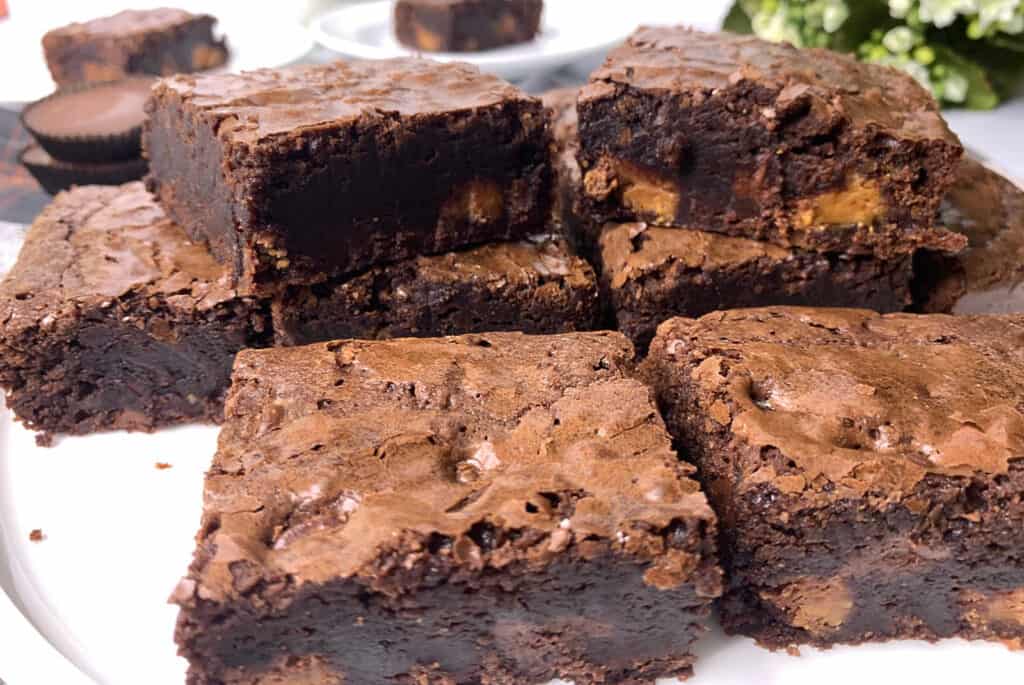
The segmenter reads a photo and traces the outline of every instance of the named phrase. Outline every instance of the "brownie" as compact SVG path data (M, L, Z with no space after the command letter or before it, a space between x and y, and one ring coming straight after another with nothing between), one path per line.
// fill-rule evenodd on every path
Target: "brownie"
M538 334L598 328L598 284L591 268L559 239L539 237L532 241L486 245L456 253L413 259L310 287L290 287L272 297L240 297L230 286L230 272L172 223L140 182L117 188L81 187L59 196L32 227L16 267L0 287L0 385L8 391L8 405L29 427L51 433L85 433L114 428L145 430L189 420L219 420L234 354L239 348L312 343L346 336L376 338L519 329Z
M149 186L176 221L196 239L207 239L216 258L231 266L242 292L262 292L286 283L308 285L386 262L448 251L476 243L523 238L543 226L549 211L548 133L541 103L501 80L462 63L442 64L416 59L394 59L261 70L238 75L176 76L156 85L143 140L150 162Z
M675 316L697 317L718 310L777 305L867 308L883 312L901 311L911 303L910 285L913 274L910 256L888 261L864 257L783 248L775 245L703 231L653 227L646 224L609 224L601 234L599 267L603 294L620 331L630 337L637 349L645 352L660 322Z
M1024 189L972 158L965 158L961 164L957 181L944 202L940 221L952 230L962 233L968 238L969 247L962 255L952 256L924 251L915 256L915 298L918 310L925 312L950 312L958 314L979 314L1024 312L1024 227Z
M644 369L656 389L665 420L677 443L698 465L702 481L721 522L722 557L729 583L720 608L725 631L751 636L769 648L904 639L966 638L1020 642L1024 634L1024 446L1024 316L880 315L863 310L772 308L715 313L696 319L673 319L660 327Z
M104 429L148 430L189 420L218 420L234 354L242 347L264 344L270 336L269 311L254 300L240 296L231 288L227 272L211 258L203 246L191 243L163 214L139 181L122 187L84 186L59 195L30 227L17 262L0 285L0 383L7 391L7 404L28 427L48 433L83 434Z
M585 261L573 254L563 240L540 236L532 241L497 243L445 255L421 257L370 270L355 277L309 286L291 286L273 301L274 330L278 344L304 344L340 338L380 338L433 336L503 330L538 334L597 329L599 322L598 286L593 270Z
M956 253L965 245L962 236L933 227L942 198L954 179L962 149L929 93L908 75L894 68L861 63L848 56L822 50L805 50L727 33L709 34L682 28L641 28L594 73L579 97L580 162L584 172L582 211L600 223L642 221L657 225L692 227L817 251L871 254L884 259L925 247Z
M628 376L632 346L616 332L546 336L500 333L449 338L387 341L338 341L302 347L242 352L236 360L224 426L205 486L205 506L193 563L171 598L182 607L175 634L193 685L283 682L354 683L497 683L533 685L558 677L578 683L639 683L692 673L691 648L722 581L715 559L716 521L687 464L678 459L646 386Z
M408 47L425 52L476 52L532 41L539 34L543 5L543 0L398 0L395 5L394 16L395 33L399 42Z
M60 86L82 82L107 81L121 78L129 74L166 75L207 70L223 65L228 59L228 50L223 40L216 39L212 32L217 19L207 14L196 15L180 9L161 8L150 10L126 10L112 16L81 23L74 23L48 32L42 40L46 61L54 81Z

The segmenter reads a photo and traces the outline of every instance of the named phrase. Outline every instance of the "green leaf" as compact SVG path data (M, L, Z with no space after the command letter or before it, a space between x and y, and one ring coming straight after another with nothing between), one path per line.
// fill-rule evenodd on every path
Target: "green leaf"
M1020 53L1024 53L1024 34L1013 35L1007 34L997 34L986 39L994 46ZM1011 60L1015 59L1013 56L1007 55L1007 59Z
M979 64L967 58L945 45L935 44L931 45L937 56L937 63L948 65L968 79L968 92L964 106L970 109L981 110L991 110L999 104L1000 98L985 69Z
M736 33L747 34L753 33L751 20L744 9L741 2L737 0L728 14L723 23L723 29Z
M855 52L858 47L869 40L873 30L878 29L887 30L898 23L890 17L886 0L846 0L850 10L850 16L840 29L831 36L830 49L845 52Z

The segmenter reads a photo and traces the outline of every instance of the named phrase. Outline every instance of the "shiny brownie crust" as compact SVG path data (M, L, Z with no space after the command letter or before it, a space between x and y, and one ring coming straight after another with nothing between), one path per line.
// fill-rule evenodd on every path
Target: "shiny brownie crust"
M196 15L179 9L156 9L152 10L128 10L112 16L83 23L77 23L53 30L45 35L42 42L48 67L55 82L60 86L83 82L116 80L131 74L145 74L160 76L201 71L221 66L228 60L228 50L224 41L216 39L212 32L217 19L207 14Z
M539 32L544 0L398 0L395 6L395 30L398 41L409 47L427 52L474 52L527 42L533 39Z
M641 28L595 72L579 97L580 158L583 174L582 213L599 221L645 221L653 224L692 227L817 251L871 254L882 258L909 253L920 247L956 252L965 245L962 236L933 228L940 203L953 179L963 148L945 124L934 101L912 78L893 69L863 64L840 54L767 43L752 37L702 33L681 28Z
M687 464L679 460L647 388L628 376L633 349L621 334L604 332L543 336L502 333L420 340L348 341L240 353L237 359L218 450L206 479L204 512L193 565L172 596L181 609L176 635L193 685L281 683L495 683L530 685L561 677L580 683L640 683L692 673L691 643L701 632L722 578L715 560L715 519Z
M550 208L548 134L542 104L506 83L463 64L443 65L416 58L309 66L226 75L164 79L148 105L150 116L143 138L151 169L147 184L176 221L194 238L208 241L215 257L231 267L242 292L267 292L287 283L307 285L421 254L438 254L477 243L523 238L545 224Z
M711 314L699 319L673 319L660 327L644 369L679 447L692 457L721 522L723 563L730 582L720 607L726 631L748 635L772 649L804 644L823 646L895 639L985 638L1020 645L1024 635L1024 573L1018 553L1024 543L1024 384L1021 347L1024 325L1022 317L953 317L938 315L880 315L860 310L770 308Z

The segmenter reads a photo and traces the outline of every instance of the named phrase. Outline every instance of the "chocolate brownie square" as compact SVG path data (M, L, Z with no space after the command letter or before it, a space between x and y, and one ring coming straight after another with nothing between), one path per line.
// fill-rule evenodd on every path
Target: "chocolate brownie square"
M205 485L205 506L193 564L171 598L182 607L175 634L193 685L283 682L352 683L498 683L534 685L556 677L588 683L636 683L692 673L692 645L722 582L715 558L716 521L687 464L678 459L646 386L628 376L632 347L621 334L607 332L542 336L502 333L437 339L336 342L239 354L217 451Z
M601 235L599 267L604 298L621 331L630 337L637 349L645 352L660 323L675 316L697 317L718 310L777 305L787 305L866 308L885 313L901 311L911 303L910 288L913 272L910 256L888 261L871 258L784 248L775 245L703 231L655 227L644 224L608 224Z
M354 277L310 286L291 286L273 300L272 309L277 344L297 345L341 338L364 338L425 337L491 331L518 331L535 334L593 330L601 323L597 280L589 263L574 255L563 240L542 236L531 241L496 243L444 255L419 257L383 267L376 267Z
M900 638L932 640L955 637L1017 642L1024 636L1024 448L1024 316L880 315L862 310L771 308L716 313L697 319L674 319L660 326L644 370L655 387L669 430L694 461L722 525L723 564L730 582L720 605L726 632L750 635L771 649L803 644L823 646Z
M962 150L930 94L908 75L893 68L861 63L850 57L822 50L805 50L727 33L709 34L682 28L641 28L608 58L581 93L578 103L584 213L602 222L645 221L654 225L692 227L817 251L872 254L883 259L925 247L955 253L965 245L962 235L933 228L942 198L953 181Z
M962 314L1024 313L1024 234L1024 192L1019 185L971 158L965 158L961 164L956 182L944 201L940 221L943 225L966 236L969 242L969 248L961 255L951 256L922 250L915 257L915 279L914 283L916 310L923 312L947 312Z
M143 141L152 169L147 183L173 217L194 238L208 241L215 256L231 267L241 290L248 293L273 289L282 284L311 284L385 263L425 254L437 254L477 243L524 238L546 222L549 210L548 132L541 102L499 79L464 64L441 64L417 58L292 67L233 75L179 76L161 81L155 88Z
M180 9L163 8L150 10L126 10L112 16L81 23L75 23L47 32L42 41L47 64L54 81L60 86L83 82L117 80L129 74L167 75L207 70L223 65L227 60L229 53L224 41L213 37L215 18L205 14L196 15Z
M399 42L408 47L427 52L475 52L532 41L539 32L544 0L398 0L395 5L394 16L395 33Z
M83 434L105 429L147 430L191 420L219 420L234 355L241 348L270 342L270 309L252 298L240 297L230 286L228 274L201 246L193 243L165 217L139 181L122 187L84 186L59 194L30 227L17 262L0 285L0 383L7 392L7 404L28 427L48 433Z

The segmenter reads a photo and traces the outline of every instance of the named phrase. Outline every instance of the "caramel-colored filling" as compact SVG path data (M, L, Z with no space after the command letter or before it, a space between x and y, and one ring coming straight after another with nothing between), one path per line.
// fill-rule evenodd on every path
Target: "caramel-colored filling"
M516 35L518 31L518 24L514 16L510 12L502 15L496 24L496 33L501 36L508 38Z
M806 228L817 226L848 225L871 225L884 216L886 207L878 182L854 175L843 189L824 193L812 199L801 201L795 217L797 227Z
M808 579L789 584L779 591L761 593L762 597L786 612L790 617L791 624L817 635L832 632L845 622L853 607L853 599L845 582L840 579L821 580L817 579Z
M418 24L413 24L416 45L422 49L428 51L440 51L442 47L442 38L437 34L425 28Z
M504 197L498 184L490 180L476 179L457 189L446 202L441 213L442 218L460 218L465 217L470 222L476 224L492 223L500 220L504 210Z
M584 182L584 188L588 195L602 200L618 188L623 205L652 223L663 225L672 225L676 222L680 201L678 189L671 180L661 177L656 173L625 161L605 159L586 175Z
M977 626L984 626L995 623L1002 624L1014 624L1024 627L1024 589L988 594L970 591L964 592L961 600L970 606L965 612L965 617L970 624Z
M213 68L220 65L223 61L223 54L219 49L205 45L198 45L193 49L192 56L192 62L194 67L198 70L205 70Z

